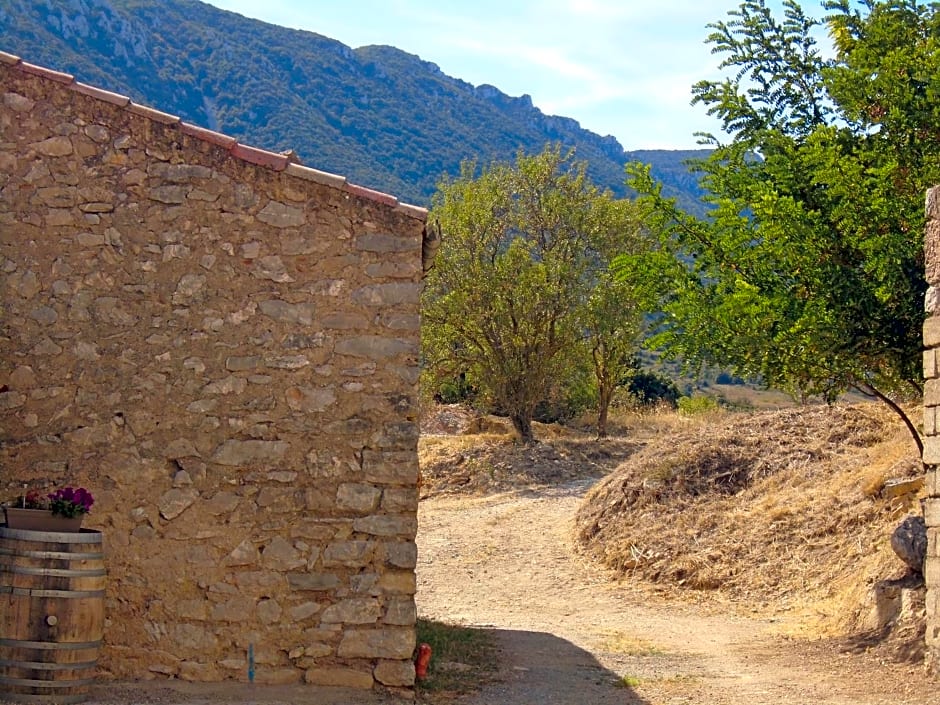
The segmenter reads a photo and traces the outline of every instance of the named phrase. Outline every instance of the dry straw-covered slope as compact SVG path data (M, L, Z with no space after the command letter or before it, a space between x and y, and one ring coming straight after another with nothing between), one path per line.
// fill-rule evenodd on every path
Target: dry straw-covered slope
M586 497L576 519L577 540L587 553L615 570L662 585L722 592L732 598L748 600L755 609L798 609L820 618L815 626L823 629L854 630L864 627L870 604L868 594L876 581L903 576L905 568L890 549L890 533L905 515L919 511L917 493L893 497L884 490L886 481L920 473L915 447L896 418L875 403L844 406L810 406L746 414L722 414L673 423L669 431L655 438L596 485Z

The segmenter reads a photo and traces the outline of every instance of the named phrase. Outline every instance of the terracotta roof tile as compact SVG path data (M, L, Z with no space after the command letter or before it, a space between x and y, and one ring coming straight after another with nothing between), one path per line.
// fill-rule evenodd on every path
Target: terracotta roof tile
M307 167L294 163L289 163L286 168L286 173L299 178L323 184L329 186L341 189L346 185L346 177L322 171Z
M233 137L185 122L180 122L179 126L181 131L185 134L203 140L230 150L237 144L237 140Z
M24 62L20 62L17 66L21 71L52 80L63 84L70 85L75 81L73 75L38 66Z
M99 88L75 81L74 76L24 62L17 56L0 51L0 65L6 65L26 73L63 84L80 94L118 106L140 117L169 125L177 124L183 134L223 147L234 157L258 165L280 171L285 171L289 176L319 183L391 207L407 216L423 221L427 219L427 209L407 204L401 204L394 196L361 186L348 183L345 177L303 166L292 152L277 153L239 143L236 138L182 121L176 116L146 106L133 103L128 97Z
M131 102L126 108L130 112L136 115L143 117L165 124L176 124L181 122L180 117L148 107Z
M130 98L119 94L78 82L71 84L72 90L84 95L90 96L121 107L126 107L131 103Z
M237 143L230 149L232 155L249 162L274 169L278 171L283 171L286 167L289 159L284 155Z
M343 188L348 192L360 197L368 199L394 207L398 206L398 199L391 195L356 185L347 183Z

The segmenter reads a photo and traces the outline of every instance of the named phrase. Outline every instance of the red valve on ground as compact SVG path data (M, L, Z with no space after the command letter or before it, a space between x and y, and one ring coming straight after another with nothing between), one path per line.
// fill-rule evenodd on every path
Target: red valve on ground
M432 653L431 646L423 642L418 648L418 652L415 661L416 678L420 680L426 678Z

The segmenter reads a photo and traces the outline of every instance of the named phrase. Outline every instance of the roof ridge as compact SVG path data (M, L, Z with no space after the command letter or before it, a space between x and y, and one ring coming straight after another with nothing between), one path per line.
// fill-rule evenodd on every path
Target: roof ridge
M129 97L77 81L73 75L23 61L20 57L0 50L0 63L22 72L59 83L78 93L122 108L138 116L166 125L176 125L183 134L224 148L233 158L277 171L283 171L289 176L315 182L342 190L352 195L388 206L409 217L425 221L428 212L425 208L400 202L395 196L359 185L348 183L345 176L322 171L300 164L292 150L284 153L278 153L238 142L236 138L184 121L179 117L142 104L134 103Z

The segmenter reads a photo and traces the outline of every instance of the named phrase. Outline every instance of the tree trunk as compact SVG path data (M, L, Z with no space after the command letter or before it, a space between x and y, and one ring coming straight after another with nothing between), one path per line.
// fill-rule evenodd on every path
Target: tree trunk
M598 408L597 435L598 439L607 438L608 432L607 426L609 407L611 403L613 394L613 389L608 389L601 387L598 391Z
M857 383L853 385L855 389L868 396L874 396L885 404L901 418L917 447L919 456L923 457L923 441L916 427L913 422L907 415L901 406L888 397L888 396L869 383Z
M532 426L532 420L530 415L516 414L512 414L510 417L514 428L523 444L530 445L535 443Z

